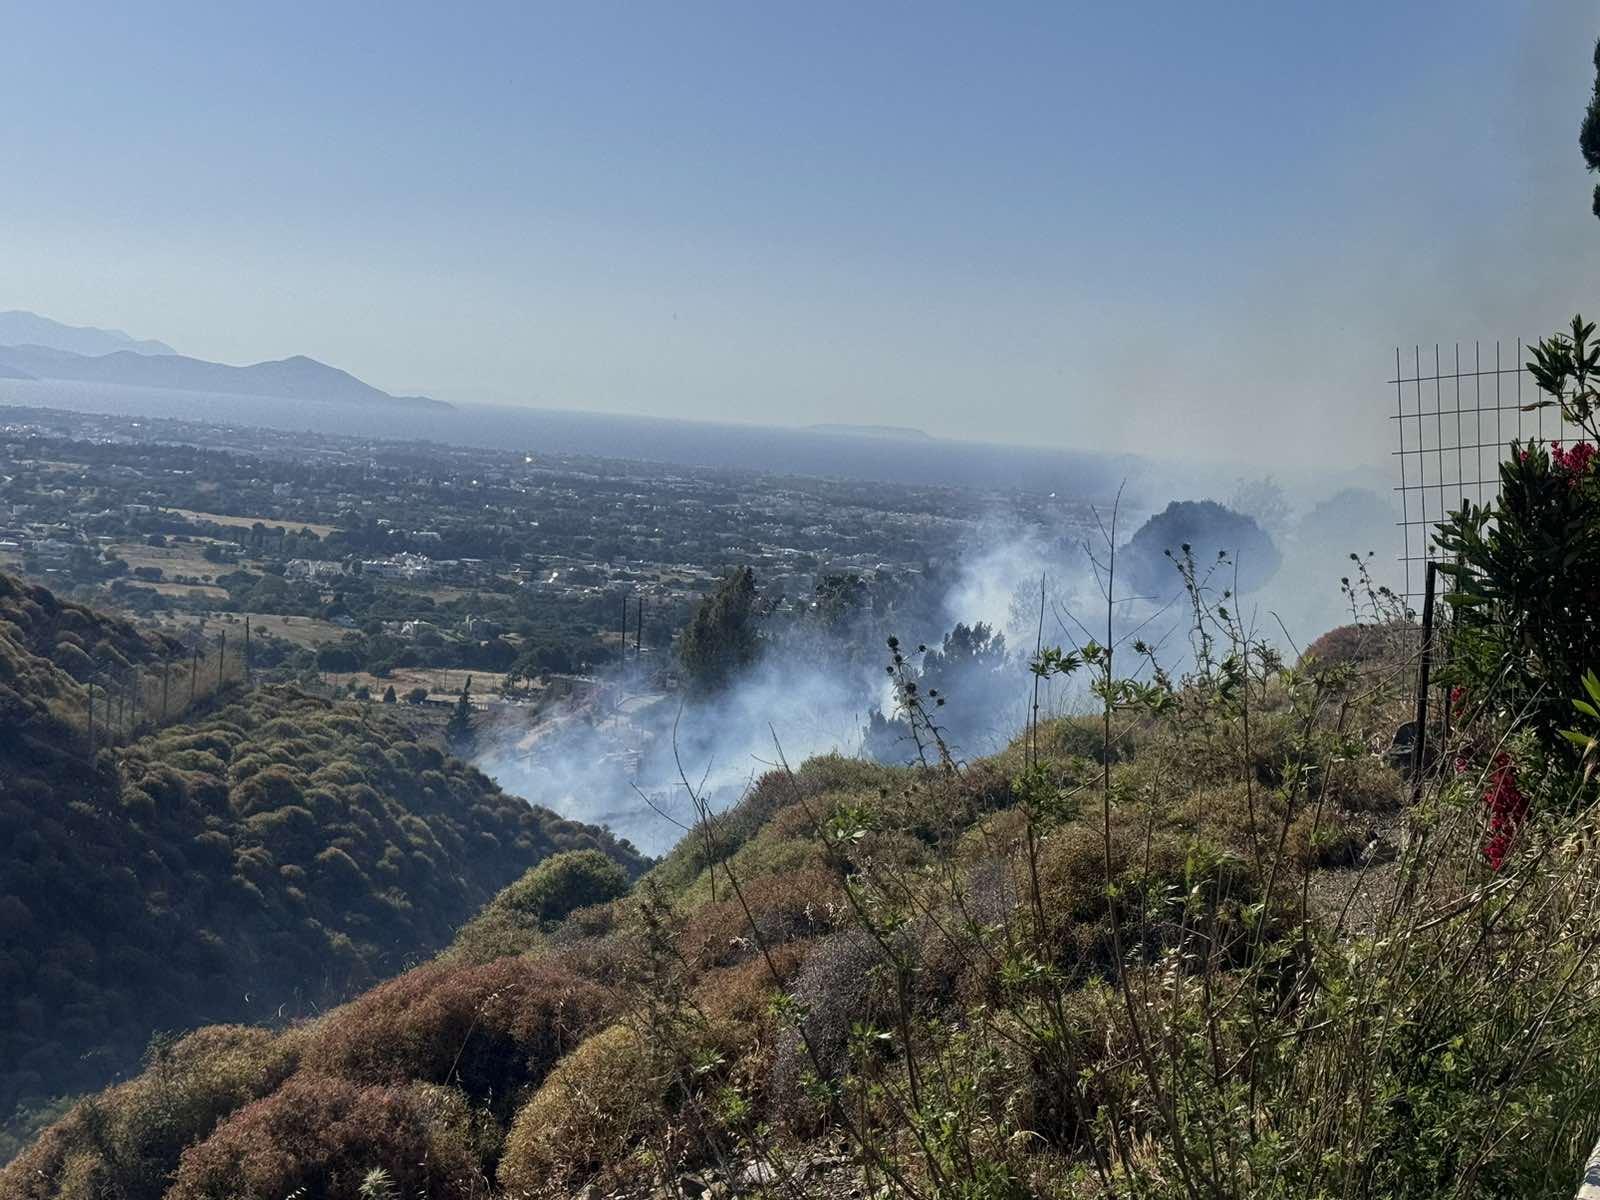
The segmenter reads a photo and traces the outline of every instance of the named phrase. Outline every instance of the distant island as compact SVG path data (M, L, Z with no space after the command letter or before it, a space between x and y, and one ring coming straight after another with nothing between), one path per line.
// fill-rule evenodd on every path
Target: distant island
M860 437L931 440L930 435L919 429L908 427L839 423L819 423L804 427L807 432Z
M166 343L150 339L136 339L121 331L89 327L71 326L28 311L12 310L0 312L0 346L40 346L86 356L101 355L124 351L147 355L176 355L177 351Z
M67 326L25 311L0 313L0 378L69 381L293 400L445 410L453 408L446 402L419 396L395 396L369 385L347 372L302 355L239 367L180 355L161 342L135 340L118 331Z

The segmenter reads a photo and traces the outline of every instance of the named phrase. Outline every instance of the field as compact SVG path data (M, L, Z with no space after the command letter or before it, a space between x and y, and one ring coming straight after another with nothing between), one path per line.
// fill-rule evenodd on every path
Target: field
M312 648L342 638L349 631L338 625L315 618L254 613L208 613L175 612L158 614L157 623L170 628L184 628L198 623L203 616L209 624L237 628L241 637L245 617L249 616L252 634L271 634L301 647ZM184 585L177 585L180 592L186 590Z
M234 568L204 559L204 549L211 544L210 539L185 543L173 543L166 546L152 546L139 542L119 543L108 548L109 552L128 563L130 569L145 567L159 568L167 579L178 574L211 581L219 572Z
M396 668L384 679L365 672L328 673L325 677L328 682L339 685L367 686L376 698L388 687L393 686L399 698L415 688L422 687L432 695L457 696L469 676L472 681L472 697L482 706L491 696L498 695L506 677L504 673L458 669Z
M168 508L165 512L187 518L194 521L203 521L225 526L250 529L258 522L271 529L281 527L293 530L308 529L320 538L328 537L336 528L331 525L267 517L245 516L234 516L177 508Z
M226 590L213 584L191 584L166 581L153 583L135 580L133 586L146 588L162 595L182 599L227 600L229 595Z

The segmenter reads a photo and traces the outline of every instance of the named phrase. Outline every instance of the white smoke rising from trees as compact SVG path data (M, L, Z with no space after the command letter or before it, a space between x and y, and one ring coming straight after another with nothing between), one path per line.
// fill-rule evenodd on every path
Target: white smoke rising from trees
M509 790L581 821L605 824L647 853L662 854L693 823L694 811L679 771L718 810L734 802L754 779L777 764L779 752L791 765L824 753L860 754L870 713L892 714L893 696L884 676L888 653L875 634L862 630L854 645L813 637L772 639L757 663L716 696L696 699L651 692L649 683L620 669L604 679L593 695L559 705L533 727L489 732L477 765ZM952 625L984 623L1004 634L1011 657L1007 670L953 687L944 715L964 730L953 746L962 758L1000 750L1021 727L1031 685L1024 663L1038 639L1041 579L1045 589L1044 642L1069 647L1104 635L1103 568L1107 557L1104 536L1092 527L1023 528L1000 517L983 527L933 611L941 614L938 628L890 628L905 648L936 646ZM1284 563L1268 585L1239 599L1238 610L1259 637L1277 644L1290 656L1328 628L1351 619L1338 580L1352 572L1348 554L1377 550L1379 572L1392 564L1394 531L1383 498L1360 492L1302 512L1280 545ZM1134 597L1118 586L1117 636L1137 630L1169 669L1181 669L1188 651L1186 607ZM1056 682L1044 699L1048 714L1084 707L1082 681ZM1125 510L1118 520L1118 541L1125 544L1138 525ZM1196 559L1214 558L1215 548L1196 546ZM1212 579L1218 589L1231 583L1231 576Z

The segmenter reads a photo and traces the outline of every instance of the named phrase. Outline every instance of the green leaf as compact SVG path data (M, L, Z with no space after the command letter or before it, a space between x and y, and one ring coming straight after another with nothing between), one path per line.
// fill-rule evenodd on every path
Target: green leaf
M1592 669L1586 671L1582 679L1585 689L1596 704L1600 704L1600 679Z

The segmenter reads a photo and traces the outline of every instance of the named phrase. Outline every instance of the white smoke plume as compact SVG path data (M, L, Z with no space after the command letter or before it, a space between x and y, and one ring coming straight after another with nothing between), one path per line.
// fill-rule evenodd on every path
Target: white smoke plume
M668 850L696 819L690 788L717 811L736 801L755 778L777 765L779 753L792 766L815 754L863 754L863 731L872 712L892 715L893 694L883 671L889 655L878 633L861 631L865 645L831 647L817 639L775 638L755 665L717 696L699 700L654 690L646 678L619 668L582 697L546 712L530 727L496 729L477 764L503 787L578 820L603 824L651 855ZM1027 526L1001 513L983 525L937 603L924 608L938 614L937 628L889 628L909 653L921 642L934 647L955 623L985 623L1004 634L1010 659L1005 670L955 689L945 712L963 731L952 747L963 758L1002 749L1024 722L1031 686L1025 663L1040 638L1041 582L1044 590L1043 642L1068 647L1105 637L1105 572L1112 515L1117 517L1117 542L1125 544L1146 512L1127 503L1119 513L1063 519L1058 527ZM1353 573L1348 554L1372 552L1380 580L1393 573L1395 531L1384 500L1368 491L1291 512L1281 541L1282 565L1268 585L1239 599L1238 610L1261 638L1275 643L1290 656L1326 630L1351 618L1338 580ZM1187 607L1138 598L1117 587L1114 637L1138 636L1157 647L1163 667L1180 670L1188 652ZM1043 698L1046 713L1068 712L1087 704L1082 679L1054 683ZM1197 559L1215 558L1215 547L1195 546Z

